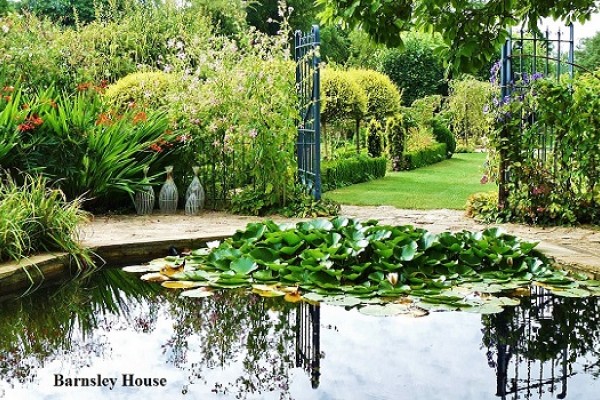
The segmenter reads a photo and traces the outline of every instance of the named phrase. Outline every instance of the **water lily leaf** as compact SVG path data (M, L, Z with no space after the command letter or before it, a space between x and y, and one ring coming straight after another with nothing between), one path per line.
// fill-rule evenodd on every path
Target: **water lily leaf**
M274 275L272 270L260 270L258 271L257 271L252 274L253 278L262 281L270 281L276 279Z
M286 231L281 233L281 238L290 246L295 246L302 242L303 240L300 236L293 231Z
M302 301L303 298L297 290L296 292L290 293L286 293L284 297L284 300L288 302L295 303Z
M210 248L200 248L192 251L191 254L193 256L205 256L209 254L211 250Z
M314 292L310 292L303 295L302 296L304 299L315 302L322 302L328 297Z
M221 241L217 240L213 241L210 241L206 243L208 249L213 249L219 247L221 243Z
M286 293L277 289L272 287L266 290L261 290L254 287L253 286L252 292L258 294L263 297L279 297L284 296L287 294Z
M201 287L196 289L188 290L181 292L180 297L185 297L198 298L209 297L214 295L214 292L210 289L205 287Z
M232 262L230 267L232 271L234 271L239 274L245 275L257 269L258 267L257 263L249 257L244 256Z
M459 309L459 307L455 305L443 303L436 303L438 304L430 303L420 302L416 304L418 307L426 310L431 312L448 311L455 311Z
M359 309L359 312L365 315L380 317L384 317L393 316L401 314L408 314L410 311L410 305L391 303L387 304L383 305L372 304L374 305L367 305Z
M167 262L178 264L183 263L184 259L183 257L175 256L168 256L163 259Z
M176 281L166 281L161 284L163 287L171 289L187 289L195 287L198 287L206 285L205 283L192 281L187 281L180 280Z
M149 264L147 265L136 265L123 267L122 270L129 273L141 273L154 272L158 272L163 268L159 265L155 264Z
M160 269L160 273L167 276L171 276L175 274L180 273L184 271L185 266L184 264L178 265L172 265L166 264Z
M248 254L255 260L259 260L268 263L273 262L279 258L277 252L269 248L263 247L258 247L254 249Z
M339 216L332 219L331 222L334 228L338 230L343 227L347 226L349 222L349 219L345 217Z
M337 296L329 296L324 299L324 302L331 305L338 306L352 307L362 303L363 301L357 297L344 295L339 295Z
M461 306L460 309L462 311L481 314L493 314L500 313L504 311L503 307L501 305L493 304L483 304L479 306L471 306L469 305Z
M596 280L586 280L583 284L588 287L600 287L600 281Z
M184 274L184 279L194 281L215 281L221 277L219 273L211 271L199 270L194 271L186 272ZM174 279L177 275L173 275Z
M301 242L294 246L285 246L280 249L279 250L280 253L283 254L290 256L296 253L300 248L303 244L303 242Z
M412 241L412 242L402 247L402 251L401 252L400 257L396 257L401 261L409 261L413 260L417 252L417 250L418 246L416 242Z
M151 273L147 273L141 276L140 279L144 281L151 282L162 282L170 280L170 278L158 272L155 272Z

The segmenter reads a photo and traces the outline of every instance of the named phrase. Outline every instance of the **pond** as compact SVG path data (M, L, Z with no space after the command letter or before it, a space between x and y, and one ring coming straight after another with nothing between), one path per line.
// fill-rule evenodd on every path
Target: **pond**
M287 303L280 298L265 298L243 291L225 290L206 298L183 298L175 291L140 281L137 276L114 269L104 269L87 282L71 282L58 289L42 289L25 298L0 303L0 399L161 399L166 398L219 399L474 399L597 399L600 392L600 322L598 298L558 298L537 290L517 307L507 307L501 314L483 315L461 312L435 312L423 317L374 317L336 306Z

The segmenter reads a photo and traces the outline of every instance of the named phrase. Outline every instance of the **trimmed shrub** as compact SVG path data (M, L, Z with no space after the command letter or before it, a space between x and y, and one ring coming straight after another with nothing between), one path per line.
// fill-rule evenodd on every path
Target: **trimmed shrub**
M436 141L440 143L445 143L447 147L447 158L450 159L456 150L457 143L455 138L453 134L442 119L436 117L431 120L432 129L433 135Z
M430 165L446 159L447 150L445 142L440 144L435 144L427 148L412 152L403 153L402 169L406 170L410 170Z
M357 69L353 69L348 71L350 75L364 91L366 95L367 101L366 115L375 119L382 120L387 116L396 113L400 104L401 99L401 95L397 88L390 79L389 77L382 73L373 70Z
M321 120L324 124L336 120L353 119L355 120L360 119L365 115L367 108L367 97L364 91L347 72L329 69L323 69L321 76Z
M387 138L388 148L388 153L392 163L392 170L397 171L402 168L403 156L405 148L406 132L402 124L402 116L396 116L387 120L385 134Z
M501 222L502 220L498 206L498 191L492 192L481 192L473 194L468 198L466 205L466 215L480 222L489 223Z
M384 157L372 158L363 155L350 158L323 163L321 168L322 184L323 191L331 190L357 183L366 182L375 179L381 178L385 176L387 165L387 159Z
M381 124L376 120L372 119L369 124L367 130L367 140L368 152L369 156L374 157L380 157L382 153L383 149L383 142L384 130Z
M407 42L403 50L395 49L391 50L383 57L382 61L381 70L391 78L391 79L402 92L403 105L410 105L416 99L426 96L436 94L445 95L447 91L447 87L444 77L444 69L442 60L434 54L433 48L429 45L417 39L413 39Z
M450 92L447 103L448 113L451 118L451 127L456 138L460 140L463 145L475 144L490 133L493 128L494 121L492 115L487 110L492 99L493 89L492 85L488 82L484 82L471 78L463 80L450 81Z
M104 95L108 103L112 104L122 109L130 107L133 105L138 105L155 109L166 104L166 95L172 80L171 75L160 71L153 71L151 72L139 72L130 74L122 78L112 85L108 87Z

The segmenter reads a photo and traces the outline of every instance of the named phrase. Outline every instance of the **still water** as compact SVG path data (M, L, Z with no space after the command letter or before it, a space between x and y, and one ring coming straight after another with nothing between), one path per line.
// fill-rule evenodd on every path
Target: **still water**
M179 293L139 281L136 276L111 268L97 274L88 282L71 282L60 289L41 290L26 298L0 303L0 399L236 399L412 399L426 400L551 399L600 400L600 318L597 298L579 299L556 298L543 294L523 299L522 305L492 316L456 312L434 313L420 319L403 316L382 318L367 316L342 307L284 303L281 299L265 298L239 291L223 291L212 297L198 299L180 298Z

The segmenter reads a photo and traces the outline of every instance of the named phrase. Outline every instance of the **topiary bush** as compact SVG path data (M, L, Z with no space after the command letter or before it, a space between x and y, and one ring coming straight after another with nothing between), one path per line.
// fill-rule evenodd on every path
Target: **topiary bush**
M445 83L443 62L434 52L432 47L418 39L413 39L407 42L404 50L396 49L391 50L383 56L381 67L381 71L388 75L391 79L402 92L402 101L404 105L410 105L415 100L422 97L436 94L445 95L447 91L447 84Z
M392 165L392 170L398 171L402 168L404 151L405 149L406 131L402 123L402 116L398 115L388 119L386 125L385 134L387 138L388 148L388 152Z
M321 122L325 124L335 120L354 119L352 120L360 119L364 116L367 110L367 97L364 91L347 72L328 69L323 69L321 76Z
M457 143L453 133L450 130L444 121L440 117L436 117L431 120L432 130L433 135L436 141L446 144L447 156L448 159L452 157L452 156L456 150Z
M481 192L473 194L468 198L466 205L466 215L480 222L489 223L502 222L502 219L500 211L498 207L498 191L492 192Z
M139 72L130 74L120 79L112 85L108 87L104 95L107 102L121 109L131 108L134 105L141 105L141 106L155 109L165 105L167 101L166 95L173 80L172 75L159 71L153 71L149 72Z
M401 95L397 88L387 75L376 71L363 69L352 69L347 72L358 84L365 92L367 100L366 116L381 120L388 116L397 112L401 101Z
M382 153L383 149L383 137L385 133L383 128L380 122L374 119L372 119L369 124L367 130L367 142L368 152L369 156L374 157L380 157Z

